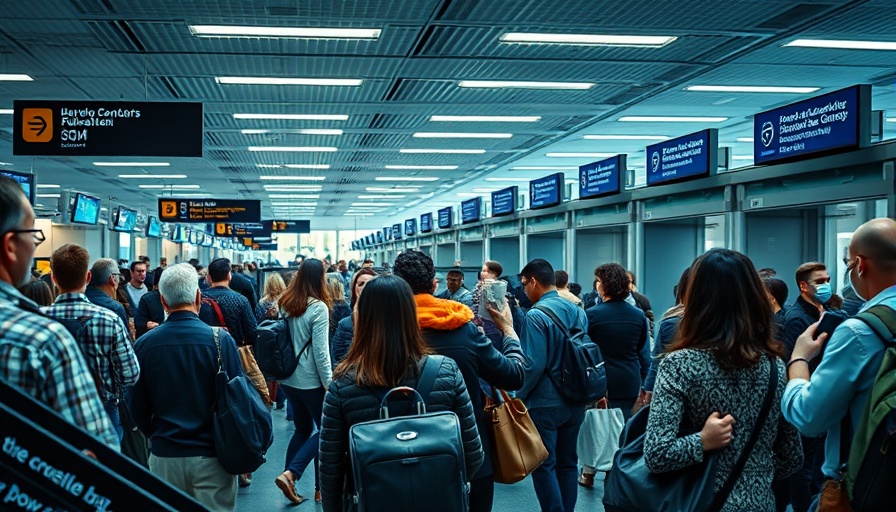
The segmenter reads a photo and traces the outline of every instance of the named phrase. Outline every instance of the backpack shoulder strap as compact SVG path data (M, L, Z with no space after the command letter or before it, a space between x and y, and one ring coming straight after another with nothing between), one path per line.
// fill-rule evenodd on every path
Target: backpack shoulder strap
M219 367L219 371L223 371L222 351L220 341L220 327L214 327L213 325L212 329L214 342L216 346L217 350L217 363Z
M896 311L892 308L888 306L880 304L872 307L856 315L855 318L864 322L881 339L888 345L893 343L896 338Z
M425 401L426 398L432 390L439 370L444 358L443 356L435 355L430 354L425 358L420 377L418 381L416 390Z
M556 313L548 308L536 305L532 308L540 311L550 318L553 323L567 336L567 338L571 337L569 330L556 314Z

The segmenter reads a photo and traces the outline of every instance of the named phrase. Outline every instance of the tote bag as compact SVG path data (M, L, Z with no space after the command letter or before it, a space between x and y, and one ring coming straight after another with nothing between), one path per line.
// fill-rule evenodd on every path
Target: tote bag
M522 480L547 459L548 453L522 401L511 397L504 390L498 390L501 396L500 403L493 388L493 397L486 396L486 403L484 410L487 417L487 426L492 442L492 461L494 481L498 483L511 484Z

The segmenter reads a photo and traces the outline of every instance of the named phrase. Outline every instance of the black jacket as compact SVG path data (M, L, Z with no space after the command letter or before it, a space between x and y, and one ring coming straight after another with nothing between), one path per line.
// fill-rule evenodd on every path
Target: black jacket
M165 319L164 310L161 301L160 291L156 290L145 295L140 299L134 321L136 334L137 338L148 332L147 323L151 321L160 324L164 323Z
M258 302L258 300L254 285L248 277L237 273L233 273L230 285L231 289L244 296L248 301L250 305L250 311L254 312Z
M334 369L344 358L348 352L353 340L353 317L350 315L339 321L333 335L330 340L331 359L331 363Z
M605 362L607 381L607 398L612 399L625 399L637 397L647 376L650 364L650 353L648 323L643 311L621 300L604 302L587 310L589 337L598 345Z
M353 425L379 418L380 397L371 389L357 385L354 371L331 381L325 398L321 428L319 457L320 469L320 481L324 512L342 511L343 494L351 490L351 470L347 462L349 428ZM430 393L425 398L427 412L453 411L459 417L464 447L466 472L469 480L483 461L483 451L475 421L470 397L456 363L450 359L444 358ZM422 359L415 369L405 376L400 385L415 387L422 367Z
M203 291L201 295L216 300L225 320L223 326L213 309L204 305L200 312L199 318L209 325L226 327L238 345L248 344L253 346L257 337L257 323L254 310L244 296L226 287L212 287Z
M796 339L812 324L816 322L820 319L821 314L816 306L808 302L800 295L795 302L786 312L784 316L784 333L781 341L784 343L788 361L791 356L795 345ZM820 361L821 353L810 363L810 367L813 371ZM831 311L838 311L826 307L825 309Z

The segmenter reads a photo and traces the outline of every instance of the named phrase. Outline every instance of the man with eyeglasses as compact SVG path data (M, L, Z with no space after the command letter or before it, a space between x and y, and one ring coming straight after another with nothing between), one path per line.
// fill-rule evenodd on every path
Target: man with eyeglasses
M117 262L108 258L101 258L94 262L91 268L91 274L90 282L85 292L86 297L91 303L109 310L116 314L122 321L125 327L129 326L128 316L125 308L116 298L121 276Z
M18 183L8 177L0 177L0 378L53 409L70 422L86 431L114 449L118 449L119 440L105 411L89 368L76 342L62 325L44 316L38 306L15 290L30 279L30 270L35 249L45 238L41 230L33 228L34 214L30 204Z

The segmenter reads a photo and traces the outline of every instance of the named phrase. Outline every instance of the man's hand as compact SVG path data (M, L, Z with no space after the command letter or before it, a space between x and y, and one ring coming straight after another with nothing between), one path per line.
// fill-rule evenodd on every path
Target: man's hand
M817 338L813 338L816 330L820 322L816 322L811 325L797 338L791 358L791 360L799 358L805 359L809 361L816 357L820 353L823 346L828 337L827 333L823 333Z
M148 330L151 330L159 326L160 324L155 322L149 321L148 321L146 325Z

